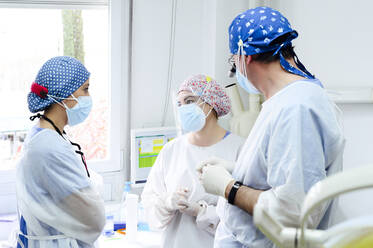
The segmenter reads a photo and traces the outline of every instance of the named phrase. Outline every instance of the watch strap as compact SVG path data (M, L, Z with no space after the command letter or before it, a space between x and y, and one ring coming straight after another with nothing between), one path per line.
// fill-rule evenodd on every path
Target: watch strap
M232 187L228 195L228 203L234 205L234 202L236 194L238 190L243 184L241 182L237 181L236 180Z

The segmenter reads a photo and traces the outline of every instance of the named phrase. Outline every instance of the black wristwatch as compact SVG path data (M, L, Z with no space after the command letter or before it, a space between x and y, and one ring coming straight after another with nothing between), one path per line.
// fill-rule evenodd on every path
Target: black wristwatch
M228 203L234 205L234 201L236 194L238 190L243 184L241 182L237 181L236 180L232 187L228 195Z

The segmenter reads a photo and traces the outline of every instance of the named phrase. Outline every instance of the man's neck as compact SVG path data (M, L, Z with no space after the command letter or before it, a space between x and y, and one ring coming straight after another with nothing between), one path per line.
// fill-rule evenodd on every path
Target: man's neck
M265 98L268 99L287 86L293 82L300 80L304 80L305 78L301 76L290 73L284 70L281 66L279 62L275 63L272 63L265 66L261 73L261 74L260 82L258 82L259 87ZM288 60L288 62L297 68L293 60Z

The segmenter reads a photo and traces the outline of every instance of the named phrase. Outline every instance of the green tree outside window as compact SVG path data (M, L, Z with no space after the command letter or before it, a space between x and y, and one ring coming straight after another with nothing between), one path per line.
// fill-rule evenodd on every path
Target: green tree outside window
M62 10L63 29L64 51L64 55L73 57L81 61L84 65L84 55L85 57L84 48L83 22L82 15L82 10Z

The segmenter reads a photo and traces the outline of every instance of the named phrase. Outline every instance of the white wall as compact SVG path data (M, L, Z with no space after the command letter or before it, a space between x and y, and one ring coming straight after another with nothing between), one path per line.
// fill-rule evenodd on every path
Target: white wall
M341 87L373 87L373 82L371 78L373 50L371 46L373 35L371 12L373 2L362 0L349 1L345 0L315 0L311 1L303 0L284 0L271 2L271 6L280 10L289 20L293 28L299 32L299 38L294 42L296 51L301 60L311 72L321 79L325 86L330 88ZM347 170L355 167L373 163L373 104L343 104L339 106L344 113L344 124L346 140L346 145L344 157L344 169ZM348 218L368 213L372 214L373 204L373 190L366 190L346 195L341 197L341 204L344 215Z
M134 0L133 35L133 42L132 99L131 124L132 128L152 127L161 126L162 117L164 109L166 97L166 86L168 70L168 57L169 53L170 39L172 0L156 0L152 1L144 0ZM211 38L209 26L205 15L206 9L205 1L193 0L177 0L175 49L174 53L173 74L173 89L179 84L190 74L203 72L212 73L211 66L213 59L206 55L211 54L208 42ZM170 106L168 112L166 125L173 125L172 107Z
M174 68L172 88L176 90L180 83L191 74L206 73L217 79L224 85L228 84L233 81L228 79L226 75L229 68L227 61L229 55L227 30L231 21L236 15L249 7L249 3L255 3L259 1L238 0L233 2L224 0L177 0L176 30ZM168 68L168 63L172 0L156 0L152 1L142 0L135 0L134 5L133 59L132 95L131 127L136 128L161 126L166 97L166 84ZM173 110L171 104L167 112L166 125L174 125Z
M373 104L344 104L340 106L344 115L344 125L346 140L346 145L344 157L344 169L346 170L360 166L369 165L373 167ZM373 213L373 190L369 189L369 190L360 191L343 195L340 200L342 208L343 214L348 218L364 215L371 214Z
M327 87L340 87L344 86L353 87L368 86L372 87L373 83L370 78L367 72L371 71L372 65L373 50L370 45L373 37L371 10L373 6L373 2L364 0L357 0L353 1L343 0L327 0L329 1L317 0L310 1L304 0L282 0L280 1L272 1L272 6L277 7L288 18L292 25L292 27L298 31L299 36L294 42L296 51L309 70L322 80Z

